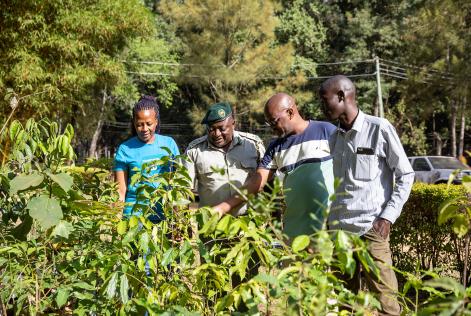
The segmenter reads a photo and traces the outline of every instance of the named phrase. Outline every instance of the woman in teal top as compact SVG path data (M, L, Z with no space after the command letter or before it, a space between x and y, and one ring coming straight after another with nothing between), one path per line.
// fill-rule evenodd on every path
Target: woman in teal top
M114 166L115 178L118 183L119 200L125 202L125 206L123 212L124 216L128 217L133 214L138 215L142 213L136 205L136 195L137 189L142 183L131 185L131 177L139 170L143 173L142 165L159 159L170 154L163 147L169 148L173 157L179 155L178 147L172 138L158 134L160 122L159 107L155 99L150 96L143 96L135 105L133 109L133 117L132 122L136 135L120 145L114 159ZM159 222L165 218L160 204L157 203L153 208L157 213L149 218L154 223ZM171 165L166 166L154 166L146 175L151 176L170 171Z

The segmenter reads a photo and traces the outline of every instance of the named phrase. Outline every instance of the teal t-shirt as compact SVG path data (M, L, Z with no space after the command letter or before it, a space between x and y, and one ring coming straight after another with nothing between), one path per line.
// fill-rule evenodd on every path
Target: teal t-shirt
M125 206L123 212L124 216L129 216L133 214L133 208L136 202L136 194L138 187L143 183L137 183L131 186L131 178L137 171L142 169L143 164L158 160L170 154L163 147L168 148L173 156L179 155L179 149L173 138L166 136L156 134L154 142L149 144L142 142L138 137L134 137L126 141L120 145L114 159L114 171L126 171L128 175L126 196L125 201ZM169 165L154 166L147 175L152 176L170 171L172 167ZM156 205L155 210L161 219L162 211L160 205ZM158 184L149 184L157 187Z

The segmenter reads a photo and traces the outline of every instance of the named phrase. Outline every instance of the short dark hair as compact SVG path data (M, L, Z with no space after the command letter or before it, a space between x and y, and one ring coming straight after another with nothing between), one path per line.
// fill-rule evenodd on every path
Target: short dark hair
M132 112L132 133L135 137L137 134L134 127L134 121L137 113L141 111L150 110L154 110L156 114L156 118L158 122L156 130L156 134L160 132L160 114L159 105L155 97L148 95L143 95L134 106Z
M147 95L143 95L134 106L133 109L133 120L135 117L136 113L141 111L154 109L156 114L156 117L159 118L159 105L157 102L155 97Z

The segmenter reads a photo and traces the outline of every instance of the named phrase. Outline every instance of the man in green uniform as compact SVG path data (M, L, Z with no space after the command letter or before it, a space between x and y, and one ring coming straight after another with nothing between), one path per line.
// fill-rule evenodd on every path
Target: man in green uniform
M234 130L235 122L231 107L227 102L212 104L202 122L207 125L207 134L191 142L186 151L188 159L185 164L193 181L193 186L197 191L200 199L199 206L214 206L236 194L238 189L242 187L249 176L254 173L265 151L263 143L259 137L255 135ZM246 204L231 210L231 214L236 216L246 213Z

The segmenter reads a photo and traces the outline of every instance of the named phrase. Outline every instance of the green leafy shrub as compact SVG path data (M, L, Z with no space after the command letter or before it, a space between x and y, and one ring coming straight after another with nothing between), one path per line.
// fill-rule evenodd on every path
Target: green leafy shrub
M464 265L464 242L455 236L451 225L438 225L438 216L441 205L446 201L460 197L464 198L466 193L463 187L459 185L452 185L448 188L446 184L433 184L415 183L409 198L404 207L401 215L393 227L391 235L391 247L396 268L406 271L427 270L435 269L456 278L463 269Z
M355 294L346 289L336 276L339 272L352 275L356 267L355 255L366 269L375 269L370 256L360 238L341 231L320 231L311 236L300 235L288 246L272 214L281 207L280 184L276 181L271 192L249 198L249 214L235 218L227 215L221 219L208 208L193 210L188 207L192 199L187 172L179 162L182 157L164 158L143 167L172 163L176 170L156 176L146 176L146 172L136 174L131 181L143 183L138 190L136 207L142 212L127 219L120 219L121 207L116 206L115 184L99 169L77 170L66 165L74 155L70 151L71 131L69 127L61 134L56 125L47 121L34 122L29 123L33 136L15 144L13 155L1 171L0 202L0 312L6 315L69 314L80 315L143 314L146 310L150 315L171 314L211 314L224 315L241 312L247 314L283 312L289 314L323 315L331 312L338 313L341 308L350 308L357 315L367 314L379 306L372 294L362 292ZM427 302L413 302L401 294L404 310L444 311L460 312L466 310L471 291L451 280L438 278L426 282L410 274L409 287L430 292L429 299L440 298L448 303L432 305ZM167 219L155 225L148 218L155 203L161 204ZM12 124L12 135L18 136L25 127L16 122ZM158 187L147 183L160 183Z

